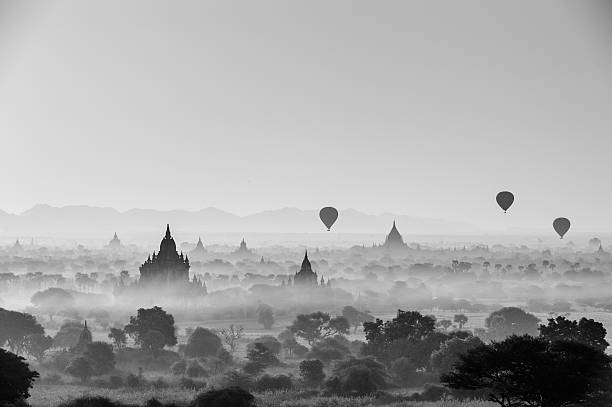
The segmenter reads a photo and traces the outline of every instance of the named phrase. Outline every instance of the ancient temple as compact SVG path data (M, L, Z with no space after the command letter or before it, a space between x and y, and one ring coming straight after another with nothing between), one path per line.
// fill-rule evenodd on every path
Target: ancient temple
M300 270L294 275L293 282L294 286L309 286L316 287L318 284L318 278L317 273L313 272L311 264L308 258L307 251L306 251Z
M243 255L251 255L252 253L253 252L249 249L248 248L244 238L243 238L238 249L235 252L234 250L234 254Z
M190 254L195 255L202 255L207 253L207 251L203 244L201 237L199 237L198 241L195 247L190 253Z
M190 266L188 257L184 256L182 252L179 254L176 249L176 245L170 233L169 225L167 225L166 233L161 242L159 251L156 255L155 251L140 267L140 283L155 282L166 282L170 283L179 282L189 282L189 272Z
M383 247L391 250L402 249L407 248L407 244L404 242L402 237L398 230L394 221L391 229L384 242Z
M118 237L116 232L115 232L113 237L112 240L109 241L108 246L109 248L116 249L120 248L122 246L121 243L120 239Z

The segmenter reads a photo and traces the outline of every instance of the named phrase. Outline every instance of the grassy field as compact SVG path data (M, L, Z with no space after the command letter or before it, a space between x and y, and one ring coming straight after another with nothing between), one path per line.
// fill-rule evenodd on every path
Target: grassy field
M29 403L34 407L54 407L65 401L84 396L100 396L130 404L142 404L151 398L155 398L163 402L174 402L186 404L196 396L197 392L178 388L158 389L105 389L74 385L36 385L32 391ZM485 402L462 402L452 401L430 402L392 402L381 399L377 400L371 397L355 398L326 397L314 396L308 393L302 393L295 391L289 392L280 392L256 394L258 406L263 407L358 407L381 406L404 407L494 407L496 404Z

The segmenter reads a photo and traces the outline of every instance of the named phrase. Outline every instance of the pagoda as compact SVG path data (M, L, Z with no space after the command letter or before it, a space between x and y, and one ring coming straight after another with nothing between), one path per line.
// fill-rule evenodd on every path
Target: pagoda
M166 282L170 283L177 282L189 282L189 272L190 266L188 257L184 256L182 252L179 254L176 249L176 244L170 233L169 225L167 225L166 233L160 244L160 248L157 254L154 252L140 267L140 283L157 282Z
M396 222L394 221L391 229L385 240L385 241L382 247L392 250L403 249L407 248L407 244L403 240L402 236L399 232L396 226Z

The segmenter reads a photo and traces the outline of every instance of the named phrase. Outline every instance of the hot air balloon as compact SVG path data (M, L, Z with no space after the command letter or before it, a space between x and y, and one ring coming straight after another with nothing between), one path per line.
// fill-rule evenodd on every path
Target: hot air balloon
M553 222L553 226L554 230L558 233L561 239L563 239L563 236L566 234L570 227L570 222L567 218L561 217L560 218L556 218Z
M338 217L338 212L335 208L331 207L325 207L320 210L319 215L321 220L327 228L328 232L330 229L337 219Z
M504 210L504 214L508 210L513 203L514 201L514 196L511 192L507 191L502 191L497 194L496 199L498 205Z

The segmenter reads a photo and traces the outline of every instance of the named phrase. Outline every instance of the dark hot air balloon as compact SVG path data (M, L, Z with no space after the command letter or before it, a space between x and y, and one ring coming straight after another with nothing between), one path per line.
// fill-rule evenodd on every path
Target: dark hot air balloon
M335 208L331 207L325 207L320 210L319 215L321 220L330 232L330 229L337 219L338 217L338 212Z
M514 196L511 192L507 191L502 191L497 194L496 199L498 205L504 210L504 214L508 210L513 203L514 201Z
M561 239L563 238L563 237L567 232L570 228L570 222L567 218L562 217L555 219L553 222L553 226L554 230L558 233Z

